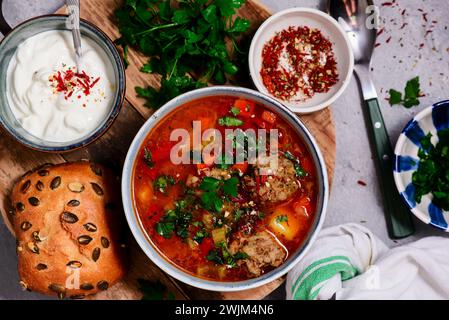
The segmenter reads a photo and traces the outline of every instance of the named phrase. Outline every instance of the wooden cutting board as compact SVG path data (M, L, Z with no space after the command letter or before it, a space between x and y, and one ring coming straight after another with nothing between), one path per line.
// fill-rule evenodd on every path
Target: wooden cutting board
M126 99L121 112L111 129L102 137L93 144L86 148L66 154L46 154L31 150L21 145L8 136L2 129L0 133L0 210L8 227L12 230L8 218L9 194L15 181L25 172L45 163L57 163L87 159L108 165L120 173L128 148L137 132L147 118L151 115L152 111L144 106L143 100L137 97L134 90L135 86L159 85L158 77L142 73L138 70L146 60L144 56L131 50L130 55L131 64L126 71L127 79ZM125 279L107 291L97 294L93 299L141 299L141 294L137 287L137 279L147 279L151 281L160 281L178 299L262 299L282 284L285 279L280 279L261 287L246 291L234 293L220 293L197 289L179 282L166 274L147 258L130 234L129 238L130 262L130 271ZM336 146L335 135L335 128L330 108L313 114L300 117L317 140L325 159L331 185L334 171ZM81 0L81 17L94 23L114 40L120 36L114 21L113 11L121 5L121 0ZM270 15L269 11L259 3L253 0L248 0L247 4L239 11L239 15L250 20L252 29L249 33L254 33L258 26ZM57 13L66 13L65 8L61 8Z

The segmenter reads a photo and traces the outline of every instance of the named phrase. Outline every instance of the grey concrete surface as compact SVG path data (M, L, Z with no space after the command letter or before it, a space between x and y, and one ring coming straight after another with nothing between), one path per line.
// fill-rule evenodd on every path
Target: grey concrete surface
M379 37L380 46L375 50L373 65L373 77L379 94L382 111L390 134L391 141L394 145L401 131L411 117L427 106L439 101L449 98L449 19L449 2L438 0L397 0L400 8L381 7L381 19L385 30ZM388 238L383 213L382 202L362 109L362 102L357 84L354 78L341 98L332 106L337 129L337 159L334 182L325 227L351 222L361 223L370 229L390 246L396 246L428 236L448 236L441 232L427 226L415 219L416 235L404 240L394 242ZM0 224L0 299L41 299L45 297L35 294L21 292L18 283L14 241L1 221ZM8 21L13 25L33 16L52 12L63 4L63 0L47 0L43 1L29 0L4 0L3 10ZM406 81L418 75L421 79L422 88L426 96L422 98L420 107L408 110L398 106L390 107L385 99L389 88L403 89ZM296 6L323 8L326 1L308 0L260 0L274 11ZM284 291L281 287L270 298L284 298ZM427 15L427 23L418 9L422 9ZM359 179L367 184L366 188L358 184ZM401 15L402 9L406 9L405 15ZM375 0L376 5L383 3ZM432 33L425 35L429 29ZM406 26L401 29L405 21Z

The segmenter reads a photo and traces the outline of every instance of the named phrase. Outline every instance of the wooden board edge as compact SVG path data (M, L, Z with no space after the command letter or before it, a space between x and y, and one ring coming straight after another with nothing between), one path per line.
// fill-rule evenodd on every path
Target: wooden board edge
M236 295L243 297L251 294L251 299L261 299L265 297L284 283L285 278L274 280L274 281L266 285L247 291L227 293L216 293L221 295L223 299L235 299ZM333 166L326 165L328 172L329 187L331 187L333 182L336 157L336 143L334 143L328 155L326 156L324 151L322 151L323 156L325 159L329 158ZM135 106L135 99L125 98L128 104L133 108L145 119L147 119L151 111ZM251 5L256 6L269 15L272 15L272 10L258 0L251 0ZM188 298L188 296L183 288L183 284L177 280L169 276L167 277L178 289L181 292ZM332 127L332 139L335 140L335 125L332 112L333 111L329 110L330 120ZM264 290L259 290L264 287L271 288L268 291ZM65 10L63 7L57 11ZM302 116L296 115L300 118Z

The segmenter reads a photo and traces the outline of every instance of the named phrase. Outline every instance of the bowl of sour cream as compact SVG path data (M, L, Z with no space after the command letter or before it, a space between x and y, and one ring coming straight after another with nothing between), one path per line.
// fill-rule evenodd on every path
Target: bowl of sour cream
M82 41L83 59L78 71L71 32L66 24L67 15L48 15L29 20L16 27L0 42L0 123L8 133L24 145L37 150L49 152L65 152L83 147L93 142L108 130L119 113L124 99L126 83L124 64L112 40L98 28L85 20L81 20L80 27Z

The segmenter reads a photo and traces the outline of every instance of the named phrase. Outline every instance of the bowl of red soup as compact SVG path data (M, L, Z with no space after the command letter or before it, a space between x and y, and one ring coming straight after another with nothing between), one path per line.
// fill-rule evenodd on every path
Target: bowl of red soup
M255 91L236 87L212 87L192 91L173 99L151 116L139 131L130 148L125 162L122 181L123 203L130 228L140 246L150 259L171 276L192 286L215 291L238 291L260 286L284 275L302 258L312 243L324 219L328 197L328 182L324 161L316 142L302 122L284 106L274 99Z

